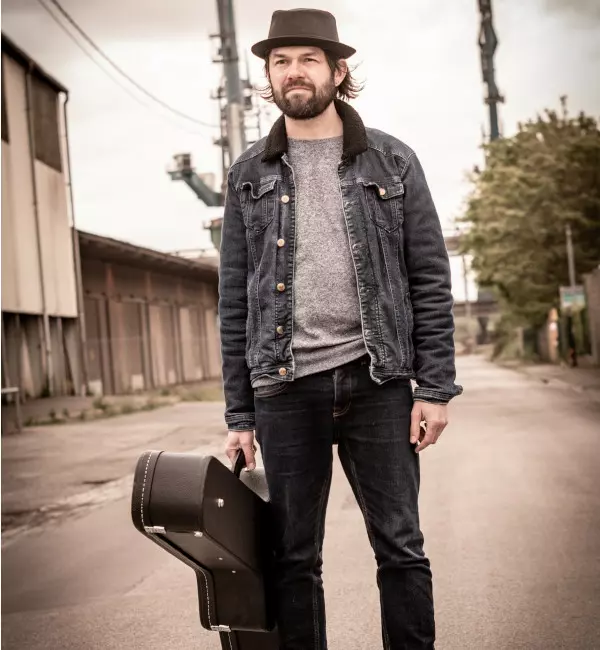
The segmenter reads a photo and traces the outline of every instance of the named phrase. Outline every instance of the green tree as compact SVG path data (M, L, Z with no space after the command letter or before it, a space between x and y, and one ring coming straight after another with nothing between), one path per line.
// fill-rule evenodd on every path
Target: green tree
M562 116L550 110L519 126L516 135L485 144L486 165L484 170L475 170L471 176L472 188L463 217L459 221L469 225L462 241L462 252L473 255L472 265L481 287L493 289L499 299L503 313L512 321L525 326L538 327L544 322L550 308L558 306L559 286L569 284L565 229L567 224L571 226L576 263L577 280L600 263L600 132L597 120L582 113L572 119L567 115L564 97Z

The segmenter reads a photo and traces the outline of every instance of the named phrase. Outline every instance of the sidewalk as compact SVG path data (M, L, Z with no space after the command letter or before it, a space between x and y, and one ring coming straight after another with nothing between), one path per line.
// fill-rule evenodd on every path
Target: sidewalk
M21 424L23 428L34 426L91 420L142 411L149 411L159 407L172 405L181 401L222 401L222 382L218 380L209 380L138 393L121 395L110 395L99 397L61 396L28 400L21 405ZM13 404L2 404L2 434L17 433L16 410Z
M600 401L600 367L584 366L573 368L565 365L551 364L525 364L518 362L501 362L500 366L515 370L545 384L561 386L594 399Z
M132 475L138 458L145 450L152 449L185 452L196 450L224 459L225 422L223 418L224 406L223 402L181 402L172 406L150 412L146 411L86 422L27 428L17 435L3 436L2 444L2 545L24 532L106 503L130 494Z

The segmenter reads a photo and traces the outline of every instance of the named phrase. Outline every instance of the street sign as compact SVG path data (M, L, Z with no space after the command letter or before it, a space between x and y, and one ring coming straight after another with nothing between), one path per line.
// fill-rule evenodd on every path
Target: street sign
M573 310L584 309L586 305L585 293L583 285L575 285L573 286L566 286L560 287L560 295L561 309L566 310Z

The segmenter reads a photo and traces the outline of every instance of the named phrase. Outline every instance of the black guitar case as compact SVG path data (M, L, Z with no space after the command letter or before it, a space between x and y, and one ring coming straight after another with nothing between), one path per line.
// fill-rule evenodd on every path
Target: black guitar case
M278 650L279 646L269 591L269 565L270 559L268 493L263 470L257 469L250 472L242 472L245 463L243 454L239 452L232 472L216 458L187 453L172 453L161 451L145 451L138 460L134 476L131 510L134 525L144 535L193 569L197 578L200 619L203 628L219 632L222 650Z

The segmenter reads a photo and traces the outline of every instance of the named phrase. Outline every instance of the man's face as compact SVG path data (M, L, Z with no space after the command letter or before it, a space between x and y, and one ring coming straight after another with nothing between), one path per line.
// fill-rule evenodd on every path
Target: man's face
M336 96L338 86L346 75L336 71L332 72L323 49L309 47L286 47L274 49L269 55L268 68L274 102L287 117L300 120L314 118L324 112Z

